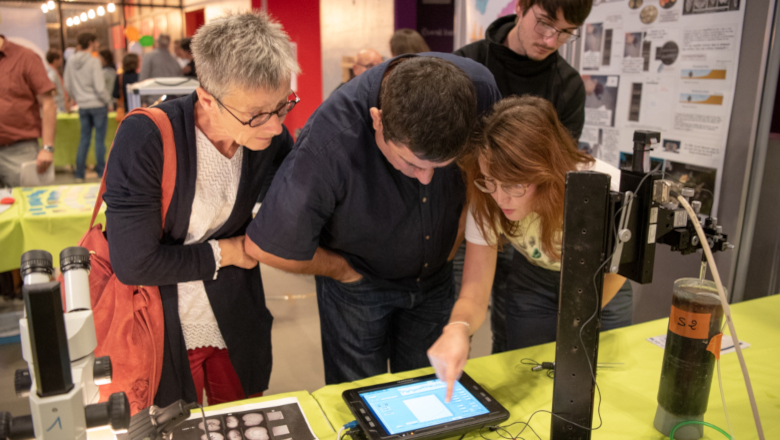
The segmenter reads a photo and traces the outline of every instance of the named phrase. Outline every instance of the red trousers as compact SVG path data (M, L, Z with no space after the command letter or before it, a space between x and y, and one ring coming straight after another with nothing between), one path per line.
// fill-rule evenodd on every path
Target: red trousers
M231 363L227 350L213 347L202 347L192 350L188 350L188 356L192 375L199 403L202 404L204 386L208 399L208 404L212 405L239 400L246 398L239 379ZM251 397L263 395L260 393Z

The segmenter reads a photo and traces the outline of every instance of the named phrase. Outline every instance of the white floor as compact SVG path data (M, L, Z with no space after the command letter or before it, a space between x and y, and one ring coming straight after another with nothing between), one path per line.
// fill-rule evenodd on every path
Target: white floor
M269 395L292 391L305 390L312 392L324 386L324 374L322 357L318 311L313 277L288 274L268 267L263 267L262 271L268 307L274 316L273 337L274 366L272 372L270 386L265 394ZM0 412L9 411L15 416L29 414L29 408L26 400L16 398L13 385L15 369L27 367L21 356L21 350L18 344L0 346ZM472 343L472 358L489 354L491 345L489 322L486 321L474 337Z

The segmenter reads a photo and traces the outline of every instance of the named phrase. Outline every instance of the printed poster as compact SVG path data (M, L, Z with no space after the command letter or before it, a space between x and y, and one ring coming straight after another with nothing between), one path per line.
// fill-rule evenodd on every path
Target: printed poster
M581 147L596 157L618 166L630 168L634 130L661 131L662 139L651 154L653 166L660 166L667 177L695 189L694 199L702 202L702 213L709 214L716 210L724 164L726 143L736 81L744 13L744 2L739 0L643 0L603 1L596 0L590 15L581 29L580 70L586 89L586 123L579 142Z

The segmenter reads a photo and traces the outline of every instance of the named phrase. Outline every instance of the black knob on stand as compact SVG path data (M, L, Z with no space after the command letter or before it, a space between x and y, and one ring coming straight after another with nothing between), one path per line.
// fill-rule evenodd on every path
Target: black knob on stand
M95 384L99 386L102 385L110 384L112 380L112 367L111 362L109 356L103 356L95 359L93 366L93 379Z
M27 368L16 370L14 380L15 390L17 397L21 398L25 398L29 397L29 393L32 385L32 379ZM4 439L1 436L0 439Z
M130 405L124 392L120 392L112 394L107 402L89 405L85 407L85 414L88 429L105 426L109 426L115 431L119 431L128 430L130 423Z

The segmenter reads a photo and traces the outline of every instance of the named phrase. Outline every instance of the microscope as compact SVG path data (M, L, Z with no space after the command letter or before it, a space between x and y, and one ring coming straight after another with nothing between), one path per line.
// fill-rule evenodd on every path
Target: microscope
M130 406L124 393L113 393L107 402L99 403L98 385L111 382L111 363L107 357L95 358L94 350L97 345L89 292L90 254L85 248L70 247L60 253L61 270L64 280L64 290L58 281L49 281L53 272L51 254L45 251L29 251L22 256L21 269L24 281L23 290L25 313L20 322L20 329L23 357L28 364L28 369L16 371L15 384L17 396L29 398L31 415L12 418L8 413L0 413L0 439L80 439L87 439L87 430L108 426L115 432L127 431L130 421ZM63 290L66 304L63 308Z
M22 255L21 266L25 312L20 322L22 353L29 368L18 370L15 375L16 396L29 399L31 415L12 417L8 412L0 413L0 440L86 440L90 430L108 427L119 439L136 440L152 440L171 437L174 428L189 418L191 410L198 407L197 403L187 404L180 400L164 408L152 406L141 411L131 418L129 402L124 392L113 393L106 402L99 403L99 386L110 383L113 374L109 357L95 357L94 353L97 343L89 287L90 252L81 247L68 247L60 253L60 265L63 282L51 281L53 270L51 253L36 249Z

